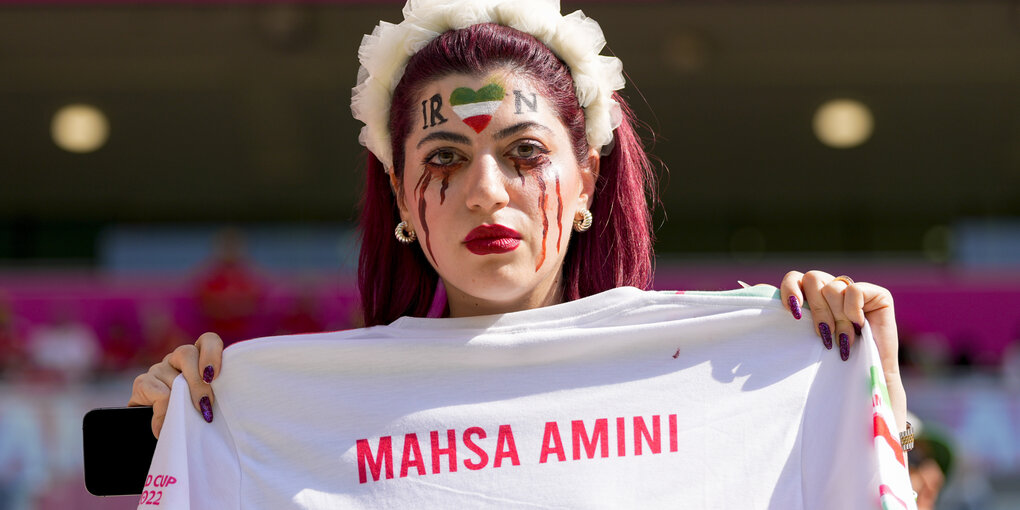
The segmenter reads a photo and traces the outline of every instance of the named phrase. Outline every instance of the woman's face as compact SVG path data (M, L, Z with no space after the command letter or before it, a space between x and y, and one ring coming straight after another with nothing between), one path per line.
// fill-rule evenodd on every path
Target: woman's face
M529 79L502 70L481 76L456 74L428 83L417 101L420 109L405 144L404 175L397 194L402 219L412 225L422 250L445 283L453 317L507 312L552 304L561 301L560 271L578 208L589 207L599 163L595 150L582 165L577 162L568 132L551 106Z

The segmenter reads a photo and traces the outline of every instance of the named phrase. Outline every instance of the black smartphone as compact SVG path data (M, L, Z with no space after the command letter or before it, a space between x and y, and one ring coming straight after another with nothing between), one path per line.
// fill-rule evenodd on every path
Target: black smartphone
M91 494L99 496L137 495L142 493L157 441L152 433L151 422L153 414L151 407L95 408L85 414L83 421L84 475L86 488Z

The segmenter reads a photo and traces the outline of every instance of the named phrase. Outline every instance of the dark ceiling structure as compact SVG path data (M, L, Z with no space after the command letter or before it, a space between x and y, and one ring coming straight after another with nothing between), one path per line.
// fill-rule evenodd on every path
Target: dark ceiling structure
M627 98L648 127L652 151L663 164L657 220L660 252L716 252L740 248L742 242L771 251L909 252L921 249L926 233L964 218L1020 217L1020 12L1015 2L775 2L566 2L564 12L580 8L599 21L628 75ZM357 72L356 51L361 37L380 19L399 21L399 2L278 4L20 5L0 8L0 260L88 255L89 237L108 224L160 222L354 222L363 165L357 124L349 114L349 93ZM820 104L836 97L862 101L874 114L874 133L863 145L836 150L821 144L812 131L812 116ZM56 147L50 135L50 120L61 105L83 102L101 108L111 123L108 143L94 153L74 154Z

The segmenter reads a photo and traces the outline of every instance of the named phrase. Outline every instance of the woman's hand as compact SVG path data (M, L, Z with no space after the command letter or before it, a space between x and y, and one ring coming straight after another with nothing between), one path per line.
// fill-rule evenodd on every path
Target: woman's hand
M836 277L821 271L810 271L806 273L791 271L783 279L780 288L783 303L796 319L800 319L800 308L806 303L811 311L816 330L826 348L832 349L835 342L844 361L849 358L849 349L859 334L861 325L867 320L870 325L879 353L890 396L891 404L899 429L904 431L906 418L906 399L900 376L898 360L898 337L892 297L887 289L866 282L854 282L847 277Z
M223 343L218 335L212 332L201 335L194 345L189 344L179 346L159 363L152 366L147 373L139 375L134 381L132 393L128 406L153 406L152 430L154 435L158 439L167 411L172 383L178 374L183 374L188 383L194 407L202 414L207 423L213 421L212 404L214 397L210 384L213 379L219 375L222 357Z

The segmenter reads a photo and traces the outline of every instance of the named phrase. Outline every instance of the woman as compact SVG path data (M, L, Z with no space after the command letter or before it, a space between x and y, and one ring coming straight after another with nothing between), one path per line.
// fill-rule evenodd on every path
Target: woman
M510 313L561 303L622 286L650 287L652 272L652 242L647 194L652 176L648 159L634 130L632 112L617 91L623 87L622 66L617 58L598 55L605 43L599 25L579 12L560 17L557 2L408 2L401 25L381 24L363 43L359 55L363 65L352 103L354 116L366 123L360 139L368 149L367 180L361 215L362 247L358 279L367 326L387 324L402 316L455 317ZM897 423L904 430L906 404L897 364L897 336L890 293L881 287L817 271L805 273L789 272L779 286L784 305L798 321L802 303L809 303L818 334L827 350L837 347L844 362L864 320L869 321L878 345ZM180 373L188 380L194 405L208 422L213 421L211 381L220 373L222 344L216 333L206 333L193 345L180 346L136 380L129 405L153 405L153 433L159 436L173 379Z

